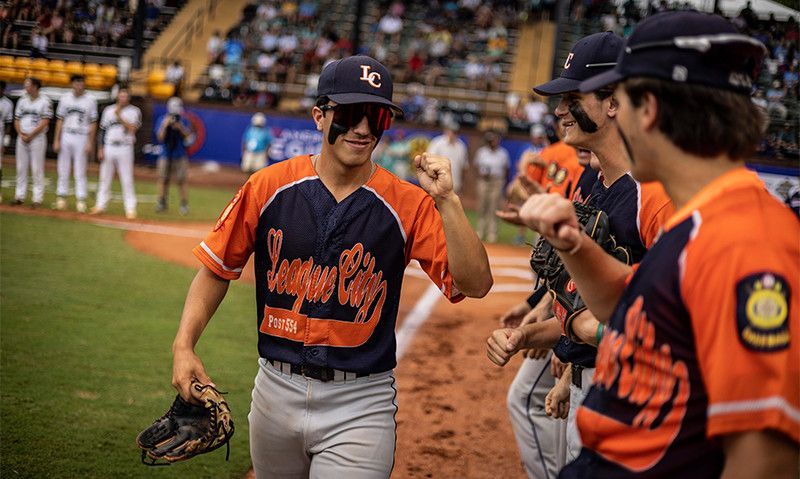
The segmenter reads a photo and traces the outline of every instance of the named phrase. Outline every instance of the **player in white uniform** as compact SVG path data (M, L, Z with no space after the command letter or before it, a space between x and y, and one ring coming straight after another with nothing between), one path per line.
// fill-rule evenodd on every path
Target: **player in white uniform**
M12 102L4 95L6 86L6 81L0 81L0 182L2 179L2 162L5 134L5 126L13 120L13 114L14 106ZM2 201L2 197L0 194L0 201Z
M117 168L122 189L125 214L128 219L136 219L136 211L137 201L134 188L133 172L135 135L141 124L141 112L139 108L130 104L130 94L126 88L121 88L118 93L117 102L106 107L102 113L99 126L103 133L103 147L98 150L98 158L101 162L99 176L99 185L96 204L89 213L96 214L104 212L110 198L110 191L115 169Z
M85 92L85 78L81 75L73 75L71 79L72 91L62 96L56 110L56 124L53 142L53 151L58 153L57 167L58 171L56 210L66 210L66 197L68 193L70 172L74 161L75 195L77 200L76 205L77 212L86 212L87 182L86 171L87 159L92 152L95 142L98 115L96 99Z
M24 81L24 87L26 94L19 99L16 106L14 124L18 135L16 146L16 182L15 199L12 205L21 205L27 196L28 178L28 169L30 168L33 181L32 207L37 207L41 205L44 193L44 164L46 148L46 135L52 114L52 108L50 99L40 93L41 82L38 78L30 77Z

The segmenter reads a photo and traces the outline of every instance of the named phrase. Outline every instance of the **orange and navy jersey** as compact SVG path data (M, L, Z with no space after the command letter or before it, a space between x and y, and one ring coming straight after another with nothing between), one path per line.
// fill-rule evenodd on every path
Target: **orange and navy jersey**
M636 181L628 174L622 176L607 187L603 184L602 175L595 174L597 179L592 186L589 194L585 199L585 203L605 212L608 218L610 232L614 235L617 244L627 250L633 264L641 261L646 251L652 246L659 231L674 211L671 201L664 191L660 183L648 183L642 184ZM571 362L582 367L593 368L596 364L595 358L597 349L591 345L573 343L563 335L554 349L557 356L562 362ZM554 305L556 316L560 317L564 309L556 301Z
M584 204L588 203L592 190L599 177L600 173L587 165L581 173L580 177L579 177L571 194L571 198L573 202Z
M619 244L629 249L633 263L639 263L648 248L652 246L660 230L674 211L672 203L660 183L640 183L633 179L629 174L625 174L608 187L604 185L602 175L594 184L588 198L589 204L607 213L609 224L609 229Z
M391 370L395 365L395 324L405 266L415 258L448 299L454 302L464 298L455 286L448 268L446 243L441 218L431 197L418 187L402 181L379 166L365 185L338 203L316 174L309 156L301 156L273 165L254 174L239 191L221 215L214 229L193 253L218 276L227 279L237 279L248 258L254 253L257 305L258 348L261 357L292 363L334 368L359 373L371 373Z
M562 141L558 141L544 148L539 155L546 165L542 167L533 163L529 164L526 174L530 180L540 183L546 192L559 193L566 197L570 197L574 186L584 169L579 163L576 150Z
M563 478L630 478L704 478L720 476L724 460L720 437L749 431L772 430L800 444L800 271L800 224L791 211L772 197L755 174L740 167L712 181L667 222L665 232L650 250L627 285L599 347L593 386L576 417L584 447L579 458L562 471Z

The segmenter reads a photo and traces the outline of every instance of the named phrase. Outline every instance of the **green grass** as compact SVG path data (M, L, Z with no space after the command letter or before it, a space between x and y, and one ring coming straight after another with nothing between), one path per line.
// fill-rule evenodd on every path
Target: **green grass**
M169 211L162 213L154 212L157 186L154 180L146 180L136 179L135 184L135 190L140 199L137 209L139 218L153 220L176 221L215 221L224 208L235 194L239 185L228 188L218 188L194 186L189 186L189 197L190 213L184 217L179 214L179 208L180 202L177 187L173 185L170 189L169 200ZM124 210L121 198L121 188L116 176L112 188L112 200L108 203L107 212L110 215L124 216ZM3 171L3 179L2 196L5 203L13 200L15 192L13 184L16 173L14 167L5 167ZM43 203L44 208L51 208L55 202L56 171L49 170L45 175L47 181ZM88 207L92 207L95 202L95 194L90 186L92 182L97 183L97 177L90 176L88 180L90 184ZM73 212L75 208L75 195L68 197L68 209ZM25 204L30 204L31 198L30 190ZM33 186L29 176L29 189ZM116 194L120 198L113 198Z
M498 219L498 239L497 243L504 244L516 244L517 238L519 233L519 229L517 226ZM478 214L473 210L466 210L466 214L474 230L477 230L477 222ZM528 243L533 243L535 239L534 232L527 228L526 231L524 241Z
M176 394L171 387L171 344L193 270L166 263L133 250L124 241L123 232L60 219L0 214L0 457L2 477L116 478L121 477L242 477L249 467L247 415L253 378L257 369L252 285L233 283L224 302L197 347L210 375L221 388L228 391L236 426L229 463L221 450L167 467L151 468L141 465L134 437L167 409Z

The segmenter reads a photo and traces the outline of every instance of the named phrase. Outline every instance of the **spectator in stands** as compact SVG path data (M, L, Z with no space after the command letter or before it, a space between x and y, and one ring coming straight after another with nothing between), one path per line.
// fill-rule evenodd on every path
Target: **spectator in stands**
M32 31L31 40L31 57L36 58L43 58L46 56L48 47L48 40L39 27L34 27Z
M483 64L476 55L470 53L467 57L463 72L468 82L469 88L473 90L486 90L485 69Z
M443 130L442 134L432 139L428 147L427 152L433 155L443 156L451 160L451 171L453 182L453 190L457 193L461 192L463 171L468 162L468 155L467 145L458 137L459 125L452 115L444 116L442 123Z
M187 147L191 144L193 136L190 123L183 114L183 101L178 97L172 97L167 102L167 113L162 117L156 136L163 149L157 161L158 179L158 201L155 208L156 213L165 212L168 208L169 185L171 177L174 178L178 185L181 202L180 207L180 214L184 216L189 213L188 196L186 181L189 166Z
M782 120L786 119L788 111L783 102L785 97L785 91L780 80L774 80L771 86L767 91L766 96L768 103L767 110L768 114Z
M19 30L17 26L12 22L6 27L3 36L3 47L8 48L17 49L19 42Z
M493 59L501 58L505 53L507 49L507 39L508 33L503 21L501 18L496 18L491 28L487 32L487 55Z
M798 65L795 61L794 63L790 64L788 70L784 72L783 77L783 83L787 91L794 89L800 79L798 72Z
M269 148L273 140L270 130L266 126L266 116L262 113L255 113L251 119L251 125L245 132L242 141L242 159L241 168L243 172L251 174L267 165Z
M768 108L768 102L764 95L764 89L758 88L755 92L752 99L753 103L762 108L766 112Z
M484 73L486 84L485 90L490 91L490 90L499 91L500 89L500 79L502 76L502 71L500 65L490 57L488 56L483 59Z
M544 117L549 113L549 106L541 100L541 98L534 93L530 93L529 99L524 108L527 119L530 125L541 124L544 122Z
M318 5L317 1L311 0L303 0L299 5L298 15L298 19L300 23L304 24L308 24L314 21L317 15Z
M166 68L165 77L167 83L174 85L174 96L180 96L183 79L185 73L180 61L176 60Z
M396 15L390 8L383 17L379 20L376 39L376 43L381 45L385 42L385 38L388 37L390 48L395 49L399 48L400 42L400 34L403 28L403 19Z
M424 109L427 102L427 99L424 94L424 87L420 84L416 83L412 83L407 86L407 98L401 103L404 113L404 118L408 121L415 121L420 116Z
M208 62L212 63L216 62L220 55L222 51L222 46L223 42L221 37L221 33L219 30L215 30L211 37L208 39L206 50L207 48Z
M499 209L510 164L508 152L500 146L500 134L490 131L485 134L486 145L479 148L475 154L474 161L479 173L478 186L479 210L478 229L477 233L480 239L492 243L497 241L497 218L495 212Z

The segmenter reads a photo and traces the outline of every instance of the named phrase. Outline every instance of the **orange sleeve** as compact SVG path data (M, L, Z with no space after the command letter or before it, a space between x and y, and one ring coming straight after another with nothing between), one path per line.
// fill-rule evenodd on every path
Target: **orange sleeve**
M257 187L252 176L239 190L221 214L214 228L204 241L194 248L193 252L198 259L218 276L229 280L238 279L254 247L256 230L260 214L261 204L258 198L264 198L256 193Z
M441 217L436 209L433 199L426 195L418 209L411 233L408 239L410 243L409 258L417 260L421 267L447 298L454 303L462 300L465 296L455 287L448 265L447 249L444 230Z
M674 208L672 203L660 183L657 182L641 183L640 188L639 229L641 238L646 248L650 248L655 241L663 226L674 213Z
M800 268L796 257L778 248L759 248L758 244L738 244L714 255L713 244L720 239L709 234L704 240L699 237L687 247L681 293L690 314L700 369L708 395L708 414L707 435L713 437L755 430L772 429L780 432L800 443L800 353L798 289L800 285Z

